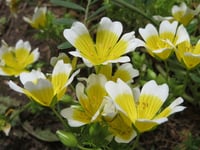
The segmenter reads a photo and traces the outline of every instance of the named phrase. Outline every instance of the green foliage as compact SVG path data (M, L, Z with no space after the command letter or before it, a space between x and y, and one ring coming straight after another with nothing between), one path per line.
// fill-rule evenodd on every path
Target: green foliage
M0 113L1 115L6 113L6 111L10 108L14 108L19 106L20 104L20 102L15 99L8 96L0 96Z
M81 134L79 129L79 133L76 133L79 135L78 138L80 142L81 144L82 142L82 146L90 148L97 149L103 147L107 147L107 146L109 143L110 138L112 138L111 136L109 139L109 134L107 126L103 126L98 123L92 123L88 125L85 125L87 126L81 128Z
M181 150L179 149L188 150L199 150L200 144L200 137L196 136L198 137L192 135L191 133L190 133L185 141L178 145L175 149L176 150Z
M73 134L73 133L61 130L58 130L56 133L58 136L60 140L65 146L72 147L77 147L78 146L78 142L76 138Z
M4 34L3 33L4 28L5 30L6 22L7 22L6 17L0 17L0 35Z
M50 2L56 5L64 7L73 9L85 12L85 8L73 2L64 0L50 0Z
M119 20L125 25L125 29L129 30L128 31L132 30L136 30L140 27L142 27L149 22L154 24L157 25L157 22L151 18L155 15L166 16L171 16L171 10L172 6L176 4L179 4L184 1L182 0L135 0L124 0L126 1L118 0L111 0L113 1L109 1L109 9L107 9L107 16L109 16L114 19ZM191 3L191 0L184 0L185 2L190 3ZM125 10L124 8L125 6Z
M54 142L59 141L56 135L51 131L49 130L51 129L43 129L37 128L34 130L30 123L26 121L27 122L22 123L24 124L22 125L25 130L30 134L40 140L48 142Z

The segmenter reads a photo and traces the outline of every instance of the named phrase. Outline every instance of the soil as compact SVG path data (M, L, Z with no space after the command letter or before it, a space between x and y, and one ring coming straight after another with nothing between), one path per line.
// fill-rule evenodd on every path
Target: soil
M178 149L182 150L187 149L182 143L188 140L191 135L195 137L200 137L200 108L196 106L192 105L188 103L183 103L187 108L182 112L176 114L169 118L168 122L161 125L156 129L152 132L144 133L141 137L140 141L140 145L146 150L150 149L161 150L171 150ZM40 59L44 61L49 62L50 57L51 53L47 44L42 41L36 40L33 37L34 31L28 24L23 21L22 17L31 15L33 11L36 4L45 4L49 6L48 1L30 1L34 4L29 3L29 6L26 2L22 2L19 7L19 10L17 14L17 18L11 16L8 8L5 4L5 1L0 0L0 19L5 16L8 21L4 24L0 24L0 39L4 39L8 44L14 46L17 41L21 39L31 42L32 49L38 47L39 47L41 54ZM45 142L36 138L32 135L26 131L22 124L18 124L11 129L9 136L5 136L4 132L0 132L0 150L62 150L67 149L59 142ZM34 116L30 114L22 113L20 116L22 121L28 120L32 126L36 127L39 126L42 128L49 127L54 131L60 128L60 124L58 123L57 119L48 114L48 112L38 115ZM20 103L19 107L28 102L26 97L15 92L9 89L5 82L9 79L6 77L0 77L0 85L1 87L0 96L9 96L16 99L20 99ZM56 7L49 7L58 15L62 15L61 9Z

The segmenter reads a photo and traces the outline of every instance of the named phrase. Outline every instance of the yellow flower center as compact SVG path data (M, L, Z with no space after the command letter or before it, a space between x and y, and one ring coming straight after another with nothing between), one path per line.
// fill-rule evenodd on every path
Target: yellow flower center
M85 58L89 60L92 64L96 65L100 65L101 64L107 60L113 60L119 58L125 51L128 45L126 41L122 40L118 41L118 36L114 33L106 30L102 30L97 33L96 44L93 42L89 34L85 34L81 35L77 38L75 42L75 46Z
M4 66L2 69L4 69L2 70L8 74L15 75L17 75L26 69L27 65L31 64L34 60L34 56L29 54L29 51L25 50L27 49L21 48L19 49L18 49L14 51L10 51L3 54L2 59L3 60L5 65Z
M52 83L54 90L54 94L57 94L57 98L59 99L62 98L62 97L64 94L66 90L65 85L67 83L68 77L65 73L61 73L57 74L53 76L52 77Z
M139 103L137 106L138 116L138 118L143 119L147 119L152 120L155 116L156 114L160 109L163 103L161 99L160 101L160 98L155 96L150 95L146 95L144 94L140 96Z
M115 101L122 109L130 119L133 123L134 123L137 118L137 113L135 103L132 95L128 94L124 94L126 93L122 94L121 94L116 97Z

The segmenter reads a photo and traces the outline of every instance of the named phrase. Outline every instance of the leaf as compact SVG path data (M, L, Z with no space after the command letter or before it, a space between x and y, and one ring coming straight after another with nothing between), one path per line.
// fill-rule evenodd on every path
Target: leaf
M67 103L69 103L73 101L73 97L69 95L65 94L67 95L64 95L60 101Z
M61 6L68 8L75 9L75 10L86 11L84 10L86 9L81 6L75 3L69 1L57 0L50 0L50 2L56 5Z
M199 75L193 74L191 72L190 77L194 82L199 83L200 83L200 77L198 76Z
M64 42L57 46L58 49L67 49L72 47L72 45L67 41L65 42Z
M90 5L92 5L99 1L100 0L95 0L91 1Z
M106 5L102 7L101 7L91 14L88 18L88 20L90 20L95 17L102 12L106 10L106 9L110 6Z
M69 26L73 25L72 24L75 20L76 19L66 18L60 18L53 20L53 24L61 24Z
M11 107L16 107L20 105L20 101L17 101L17 100L7 96L0 96L0 114L4 114L7 109Z
M38 129L38 128L35 130L33 130L33 127L29 124L30 123L26 121L26 122L23 123L22 127L30 134L40 140L48 142L54 142L59 141L59 140L56 135L57 134L52 133L49 129L45 129L41 130L43 129Z

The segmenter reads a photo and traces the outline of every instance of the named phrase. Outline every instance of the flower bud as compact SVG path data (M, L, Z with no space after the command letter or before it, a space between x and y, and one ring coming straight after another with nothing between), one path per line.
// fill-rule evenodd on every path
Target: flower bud
M156 79L156 77L157 77L155 72L153 70L149 69L147 69L147 77L150 79Z
M78 142L75 136L70 132L65 131L61 130L58 130L56 133L60 140L65 146L72 147L76 147L78 144Z

